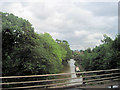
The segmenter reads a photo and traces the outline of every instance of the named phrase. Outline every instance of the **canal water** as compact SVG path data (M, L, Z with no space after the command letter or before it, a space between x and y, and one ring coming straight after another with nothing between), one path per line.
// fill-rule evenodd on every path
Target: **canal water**
M66 66L62 72L65 73L75 73L75 64L74 66L75 60L74 59L70 59L70 61L69 61L67 66L66 64ZM82 84L82 80L83 80L81 76L80 76L76 79L67 80L66 82L70 82L70 83L74 82L78 82L80 83L69 84L67 85L71 85ZM77 77L76 74L73 74L68 77L72 78L76 78Z

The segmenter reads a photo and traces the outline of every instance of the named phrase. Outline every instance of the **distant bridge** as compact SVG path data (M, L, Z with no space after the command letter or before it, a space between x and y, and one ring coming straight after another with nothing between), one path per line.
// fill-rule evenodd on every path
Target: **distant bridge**
M5 89L9 90L7 89L33 89L40 88L38 89L42 88L46 89L46 88L48 89L55 88L53 89L58 88L74 88L78 87L81 88L81 87L83 88L88 86L88 85L92 87L93 86L99 84L99 85L106 84L110 82L116 82L120 81L120 69L108 69L110 70L105 70L89 71L73 73L67 73L53 74L37 75L20 76L12 76L0 77L3 81L0 85L2 85L2 89L4 90ZM76 74L79 76L75 78L70 78L72 74ZM75 81L73 80L78 79L77 81L73 82L69 81L71 80ZM82 78L82 82L81 80L79 81L80 78Z

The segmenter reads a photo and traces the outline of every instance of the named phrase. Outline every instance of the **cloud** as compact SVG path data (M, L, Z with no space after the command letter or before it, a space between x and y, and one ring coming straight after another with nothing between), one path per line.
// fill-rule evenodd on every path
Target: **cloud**
M88 31L82 30L80 31L74 31L76 37L77 36L84 36L90 34Z
M95 15L100 16L117 16L117 13L116 13L118 9L118 3L114 2L92 2L86 3L76 2L75 4L77 7L86 9L92 11ZM109 5L108 6L108 4L109 4ZM113 9L113 7L114 7L114 8Z
M117 2L112 3L110 2L85 2L81 2L78 0L53 0L48 0L44 1L42 0L38 1L36 0L33 2L32 0L28 1L28 0L25 3L24 1L18 2L4 2L4 0L0 6L1 7L3 12L7 12L15 14L15 15L26 19L30 21L35 29L36 32L39 33L47 32L51 34L54 39L59 38L57 39L67 40L70 44L71 49L85 49L89 47L95 47L95 45L99 45L100 44L100 40L103 39L103 34L105 34L110 35L113 39L117 33L117 9Z

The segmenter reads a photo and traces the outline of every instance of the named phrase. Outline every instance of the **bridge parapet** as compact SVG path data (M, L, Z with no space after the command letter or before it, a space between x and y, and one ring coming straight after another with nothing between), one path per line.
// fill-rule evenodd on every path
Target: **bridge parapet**
M1 84L3 88L1 89L23 89L40 88L55 88L70 87L77 86L81 87L79 86L89 85L105 83L109 82L118 81L120 80L120 72L119 74L120 69L110 69L108 70L103 70L89 71L73 73L65 73L53 74L37 75L18 76L12 76L0 77L1 80L2 78L2 83L0 83L0 86ZM79 79L82 78L82 81L69 82L69 80L72 80ZM74 78L69 77L73 74L77 74L78 76ZM70 85L71 84L73 85Z

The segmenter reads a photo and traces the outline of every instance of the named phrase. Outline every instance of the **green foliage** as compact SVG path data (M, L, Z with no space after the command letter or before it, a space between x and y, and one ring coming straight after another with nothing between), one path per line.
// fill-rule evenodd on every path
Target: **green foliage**
M56 41L59 45L61 48L62 53L61 51L63 62L65 61L66 63L72 56L72 51L69 46L68 42L65 40L61 41L61 40L56 39Z
M53 73L57 73L61 70L63 66L62 62L66 59L70 59L71 55L70 49L67 41L62 41L61 43L57 43L48 33L40 34L35 33L34 30L34 29L30 23L26 20L13 15L14 14L2 13L0 13L1 14L2 14L2 36L3 34L2 41L2 46L3 50L2 59L2 72L3 76L14 75L38 74Z
M75 58L77 62L77 63L82 64L83 68L86 70L94 70L107 69L120 68L120 35L119 35L114 39L116 40L113 40L109 37L106 35L104 35L104 39L101 41L104 43L99 46L97 46L91 50L90 48L89 48L85 50L83 55L79 55Z

